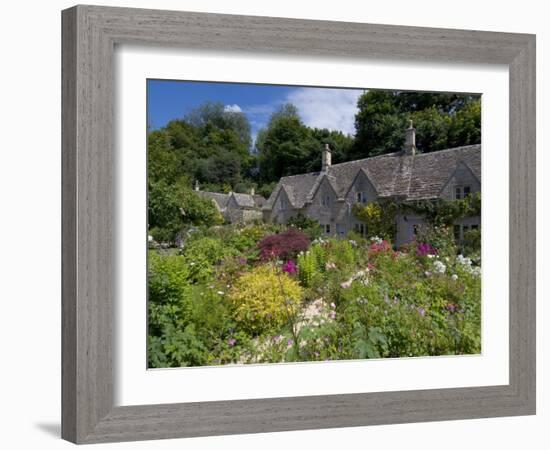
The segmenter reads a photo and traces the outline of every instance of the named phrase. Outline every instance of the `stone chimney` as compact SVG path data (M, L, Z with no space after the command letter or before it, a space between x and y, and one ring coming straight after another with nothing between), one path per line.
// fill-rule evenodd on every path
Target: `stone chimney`
M253 187L251 187L250 191L250 195L253 196L255 195L255 188Z
M413 126L412 120L409 120L409 127L405 131L405 142L403 151L405 155L415 155L416 149L415 138L415 134L416 130Z
M199 190L200 192L200 185L198 180L195 181L194 190L198 192Z
M326 172L331 165L331 150L328 143L326 143L322 153L322 172Z

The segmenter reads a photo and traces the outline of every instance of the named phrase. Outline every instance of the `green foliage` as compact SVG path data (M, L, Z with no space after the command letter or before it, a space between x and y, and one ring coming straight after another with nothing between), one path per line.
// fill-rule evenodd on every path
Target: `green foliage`
M427 225L419 228L418 234L415 240L420 243L425 243L436 249L439 257L454 257L457 253L457 249L453 231L450 227L442 225L438 226Z
M270 118L267 128L260 130L256 142L256 149L258 153L259 173L259 180L263 183L270 183L278 180L282 176L320 170L321 166L321 150L327 142L332 148L335 162L346 160L354 138L337 131L331 131L324 129L313 129L304 125L295 107L290 104L286 104Z
M149 185L148 214L150 233L158 242L169 242L173 243L186 225L203 225L210 226L223 223L223 218L212 201L201 198L181 180L171 185L162 180Z
M396 231L395 215L399 208L398 204L392 201L382 201L378 202L371 202L365 205L355 204L353 207L354 216L366 223L368 236L377 236L392 241L394 240Z
M298 270L300 282L304 287L308 288L312 286L313 282L315 276L319 273L318 268L317 260L315 254L310 251L306 251L308 252L303 252L298 255L297 260Z
M464 233L463 253L466 255L472 255L478 258L480 257L481 247L481 231L478 229L470 229Z
M242 324L247 330L254 334L262 333L275 330L291 320L301 300L302 290L297 281L273 266L267 265L262 265L240 276L232 287L229 295L229 299L235 308L236 320Z
M190 239L185 243L182 253L188 265L189 279L195 283L200 282L208 282L214 274L215 270L215 266L221 263L223 259L236 255L237 253L234 249L228 246L221 240L207 237Z
M466 217L481 216L481 195L479 192L472 195L468 195L464 199L452 200L439 199L434 201L429 200L414 202L408 202L400 205L401 212L410 212L421 216L434 225L443 225L450 226L458 219Z
M408 120L412 119L417 132L417 147L423 153L458 146L480 143L481 104L479 96L464 94L427 93L415 92L388 91L369 90L358 99L358 112L355 119L356 135L351 157L353 159L393 152L402 148L404 141L404 130L408 125Z
M312 219L306 216L301 213L291 218L287 222L287 226L293 227L302 231L307 234L310 239L315 239L321 236L322 230L320 225L317 220Z
M372 358L480 353L481 347L481 271L478 260L457 256L449 230L444 227L428 227L418 235L418 240L437 248L437 254L418 253L413 244L405 251L394 251L386 241L357 239L316 239L307 250L297 255L298 274L290 276L272 263L262 263L254 254L257 242L273 231L266 225L215 227L200 229L189 235L180 254L175 251L151 251L149 255L149 317L148 358L150 367L172 367L195 365Z

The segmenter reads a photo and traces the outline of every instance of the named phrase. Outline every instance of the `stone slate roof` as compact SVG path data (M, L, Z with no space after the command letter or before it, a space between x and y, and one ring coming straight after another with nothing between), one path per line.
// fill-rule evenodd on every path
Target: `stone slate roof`
M333 165L328 168L327 172L315 172L297 175L282 177L263 208L271 210L281 188L285 190L293 207L302 208L307 202L311 201L319 184L326 177L334 189L340 199L344 198L359 171L363 171L376 189L379 197L399 197L404 200L416 200L437 198L445 184L449 179L460 162L464 163L480 181L481 179L481 145L471 145L427 153L418 153L414 155L405 155L402 151Z
M262 208L266 202L266 199L262 196L257 194L253 194L255 195L252 195L255 205L258 208Z
M239 207L249 208L253 208L257 205L256 204L252 195L248 194L238 193L231 193L230 195L234 197L236 202Z
M204 191L195 191L201 198L206 199L214 200L221 211L226 208L231 197L233 197L238 206L242 208L261 208L265 204L266 200L262 195L256 195L237 193L230 193L228 194Z
M218 206L221 211L226 207L229 200L230 194L226 194L213 192L203 191L194 191L198 196L204 199L214 200Z

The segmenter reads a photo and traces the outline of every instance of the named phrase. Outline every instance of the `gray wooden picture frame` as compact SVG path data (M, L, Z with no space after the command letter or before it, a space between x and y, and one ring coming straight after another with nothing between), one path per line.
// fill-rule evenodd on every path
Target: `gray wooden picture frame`
M535 414L535 39L534 35L320 21L88 6L76 6L62 12L62 438L77 443L88 443L280 431ZM113 220L114 213L113 64L114 45L130 43L204 50L220 50L285 55L312 55L330 58L388 58L400 60L504 64L509 68L510 108L509 112L510 174L509 384L497 386L297 397L114 407L113 398L113 319L114 303Z

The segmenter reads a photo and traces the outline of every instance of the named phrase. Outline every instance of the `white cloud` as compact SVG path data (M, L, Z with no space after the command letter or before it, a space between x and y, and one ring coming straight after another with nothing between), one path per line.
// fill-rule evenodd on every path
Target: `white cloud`
M346 134L355 134L355 129L354 122L357 109L357 101L363 90L318 88L298 88L290 93L286 100L296 106L302 119L307 126L341 131Z
M242 112L242 111L241 107L237 104L232 104L234 105L227 105L224 107L224 111L229 112Z

